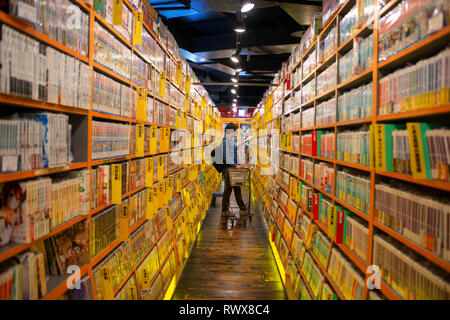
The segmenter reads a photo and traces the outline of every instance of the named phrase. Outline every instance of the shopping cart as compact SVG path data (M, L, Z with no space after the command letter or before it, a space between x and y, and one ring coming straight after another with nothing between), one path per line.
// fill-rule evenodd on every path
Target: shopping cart
M229 185L232 187L238 186L241 187L241 191L243 198L246 198L245 195L248 194L248 200L247 209L245 212L235 208L230 208L230 218L232 222L232 227L237 223L246 226L247 220L252 221L252 216L250 208L251 204L251 191L250 170L247 168L240 169L232 168L227 168L227 177Z

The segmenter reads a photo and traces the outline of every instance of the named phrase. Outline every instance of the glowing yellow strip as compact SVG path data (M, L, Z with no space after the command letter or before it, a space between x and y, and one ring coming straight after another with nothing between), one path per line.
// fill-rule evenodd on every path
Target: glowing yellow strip
M272 239L272 235L270 231L269 234L269 242L271 246L279 272L284 286L285 284L285 271L279 255L277 249L275 245L271 240Z
M164 300L171 300L175 290L176 286L176 275L174 275L166 293L163 299Z

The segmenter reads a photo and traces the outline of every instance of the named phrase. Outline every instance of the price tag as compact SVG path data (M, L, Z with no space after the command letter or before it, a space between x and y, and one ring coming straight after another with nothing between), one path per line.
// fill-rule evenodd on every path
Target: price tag
M157 210L158 210L163 207L165 203L164 186L164 182L160 182L158 185L158 206Z
M123 0L113 0L113 25L122 25L122 20L123 4Z
M164 152L168 152L169 151L170 141L170 132L171 132L170 128L164 128L164 132L163 130L164 136Z
M103 299L106 300L114 300L114 292L111 278L110 269L109 267L101 267L100 270L101 274Z
M135 11L134 14L134 19L133 38L133 45L142 45L142 34L143 16L143 12L141 11Z
M150 142L149 140L150 148L150 154L155 155L157 152L157 127L155 126L151 126L150 129Z
M180 85L182 84L182 61L177 61L176 70L176 75L175 79L177 84Z
M154 159L151 157L147 158L146 159L146 165L145 182L145 186L148 187L152 187L153 185L154 167Z
M129 236L129 223L130 219L129 212L129 206L126 204L122 204L120 208L120 237L121 241L127 241Z
M188 207L191 205L190 195L187 189L185 189L183 190L184 198L187 208Z
M207 101L205 96L202 96L202 100L201 105L202 110L205 110L207 107Z
M162 181L162 180L164 177L164 158L161 154L158 158L157 177L158 181Z
M144 125L142 124L137 124L136 127L136 157L143 157L144 155Z
M111 189L112 195L112 204L121 204L122 200L122 166L119 164L113 164L112 167L112 171L113 175L112 180L112 191Z
M163 97L165 96L166 86L166 74L165 70L163 70L160 72L159 85L159 96Z

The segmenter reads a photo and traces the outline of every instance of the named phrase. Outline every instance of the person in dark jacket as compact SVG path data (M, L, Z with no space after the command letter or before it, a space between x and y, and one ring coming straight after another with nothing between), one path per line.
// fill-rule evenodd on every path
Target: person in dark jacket
M222 142L212 153L214 165L218 171L223 173L225 184L222 201L222 216L227 217L228 213L230 198L232 191L234 191L235 197L239 207L242 212L245 212L247 209L242 197L241 188L238 186L231 187L228 179L227 168L234 168L241 169L245 167L238 162L238 147L235 141L237 133L238 125L234 123L230 123L225 128L225 134Z

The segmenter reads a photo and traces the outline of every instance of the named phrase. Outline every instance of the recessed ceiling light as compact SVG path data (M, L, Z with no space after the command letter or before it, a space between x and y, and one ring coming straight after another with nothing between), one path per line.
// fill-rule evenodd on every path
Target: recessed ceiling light
M232 85L236 88L239 86L237 85Z
M230 79L232 80L231 81L235 83L239 82L238 81L238 79L234 77Z
M238 104L234 103L232 104L235 109L237 105Z
M242 33L246 31L246 28L243 22L242 21L238 21L234 29L234 31L238 33Z
M239 62L239 58L237 54L236 54L232 56L231 55L231 59L234 63L238 63Z
M236 90L235 89L231 89L231 93L234 94L236 94Z
M237 102L237 99L233 99L233 102Z
M237 72L237 73L242 72L243 69L242 68L238 68L234 70Z
M252 1L244 1L243 6L242 4L241 12L248 12L253 9L255 5L254 4Z

